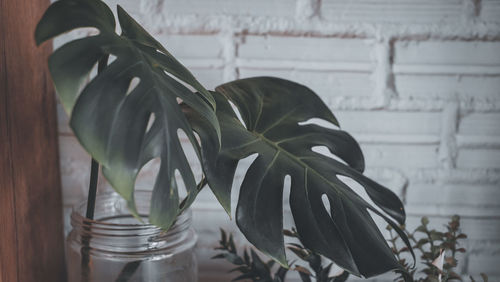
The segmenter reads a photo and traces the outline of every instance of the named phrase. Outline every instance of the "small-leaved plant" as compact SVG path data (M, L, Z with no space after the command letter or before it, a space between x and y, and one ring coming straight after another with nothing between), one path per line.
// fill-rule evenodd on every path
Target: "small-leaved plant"
M273 273L273 268L275 264L274 260L269 260L265 263L254 250L250 248L250 250L244 249L241 255L239 255L234 243L233 237L232 233L228 235L225 231L221 229L221 238L219 242L219 246L214 249L219 250L222 252L212 257L212 259L224 259L236 266L229 272L239 272L240 274L235 278L232 281L246 280L247 279L254 281L271 282L283 282L288 271L288 269L278 265L277 268Z
M219 242L219 246L214 249L216 250L223 251L212 257L212 259L223 259L236 266L228 272L236 272L241 273L231 281L247 280L265 282L284 282L289 269L279 266L275 266L274 260L263 261L257 253L252 248L244 249L241 255L239 255L234 243L233 236L221 229L221 238ZM288 243L288 249L297 255L301 262L293 261L289 263L290 269L297 272L303 282L309 282L313 281L320 282L345 282L350 274L344 270L339 276L333 276L330 274L333 263L331 262L324 266L324 259L319 254L315 253L298 243ZM296 230L284 230L284 235L300 240ZM303 263L308 263L308 268L303 266Z
M390 236L388 240L396 257L403 268L406 269L395 281L418 281L433 282L462 280L462 277L455 271L458 264L457 253L465 253L466 249L460 246L461 241L468 236L460 231L460 216L454 215L444 227L444 230L437 230L429 227L430 220L426 217L422 217L420 225L411 232L406 231L414 249L420 254L420 260L421 268L413 268L407 260L409 252L408 247L404 246L398 234L394 232L392 226L387 226ZM481 277L484 282L488 281L487 276L482 273ZM475 281L473 277L470 277L471 281ZM405 230L404 226L400 227Z
M392 226L386 226L390 236L387 240L400 264L405 271L395 270L398 275L393 281L398 282L406 281L433 282L462 281L462 277L455 271L458 263L457 253L465 253L466 249L460 246L462 240L468 236L460 231L460 219L459 215L454 215L442 230L430 229L428 217L421 217L421 224L412 232L407 232L414 248L420 253L420 267L415 268L408 262L409 250L400 239L399 235L393 231ZM244 250L242 259L238 254L231 234L227 235L225 231L221 229L221 239L216 250L225 251L212 258L224 258L237 267L233 268L231 272L241 272L240 276L236 277L233 281L247 279L266 282L283 281L287 270L281 267L277 269L276 274L272 277L272 260L264 264L254 250L250 249L252 256L248 257L248 249ZM302 281L307 282L313 281L320 282L342 282L348 280L349 274L346 270L337 276L330 276L331 262L325 265L325 260L321 255L306 248L299 243L289 243L288 248L302 261L296 262L291 262L292 270L297 271ZM300 237L294 228L290 230L284 230L284 235L297 239L300 243ZM481 281L488 282L488 275L481 273ZM474 278L470 276L470 282L476 282ZM307 267L301 263L306 261ZM261 267L253 267L257 264ZM400 227L405 230L405 226Z

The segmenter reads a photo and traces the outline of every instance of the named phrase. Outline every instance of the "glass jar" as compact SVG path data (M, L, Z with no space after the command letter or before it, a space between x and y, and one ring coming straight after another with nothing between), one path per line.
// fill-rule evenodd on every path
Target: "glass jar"
M85 202L74 208L71 217L71 224L73 228L66 240L66 253L69 282L94 281L147 281L182 282L197 281L197 265L194 249L197 237L191 226L191 214L189 210L181 214L171 228L167 232L147 223L151 193L147 191L135 191L135 199L137 208L144 223L140 222L129 213L125 200L115 193L97 196L94 220L90 220L84 217L87 203Z

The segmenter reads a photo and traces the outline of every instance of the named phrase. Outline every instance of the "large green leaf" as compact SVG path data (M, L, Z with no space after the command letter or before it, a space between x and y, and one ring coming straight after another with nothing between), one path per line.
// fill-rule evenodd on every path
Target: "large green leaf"
M233 81L216 88L217 115L221 127L222 139L222 150L217 154L216 144L207 139L205 129L208 124L190 109L185 109L194 130L199 133L202 141L202 153L209 185L226 209L230 211L230 193L238 161L254 153L259 154L247 171L241 186L236 215L237 224L248 240L258 248L286 266L283 231L283 209L282 204L284 179L288 174L291 178L290 206L300 239L306 247L331 259L351 273L368 277L391 270L401 268L369 213L369 210L382 217L391 224L409 246L406 235L387 214L401 224L406 220L402 203L394 193L363 175L364 165L363 155L356 141L344 131L326 128L315 124L298 124L313 118L318 118L337 125L337 120L321 99L309 89L293 82L276 78L261 77ZM338 176L349 177L362 185L371 199L382 211L373 207L340 180ZM347 164L313 151L314 146L326 146L331 152ZM234 102L246 126L241 124L227 100ZM325 206L321 197L326 197L330 204L330 211Z
M154 187L150 215L150 222L164 228L170 227L180 210L175 171L179 171L189 193L182 208L189 206L198 191L196 183L178 137L178 130L184 131L199 155L199 146L179 105L180 99L207 121L207 137L216 145L220 139L219 126L214 112L215 102L211 94L159 43L151 36L118 5L118 14L122 35L115 33L115 22L112 12L101 0L60 0L50 6L36 28L35 38L38 44L53 37L76 28L91 27L97 28L100 34L72 41L55 51L49 59L49 68L58 94L65 109L70 115L70 125L81 144L102 166L104 174L114 188L127 200L132 212L136 215L133 194L136 177L145 163L154 158L161 158L161 164ZM117 57L81 90L82 84L98 61L110 55ZM199 91L196 95L179 80ZM137 85L131 84L135 77L139 80Z

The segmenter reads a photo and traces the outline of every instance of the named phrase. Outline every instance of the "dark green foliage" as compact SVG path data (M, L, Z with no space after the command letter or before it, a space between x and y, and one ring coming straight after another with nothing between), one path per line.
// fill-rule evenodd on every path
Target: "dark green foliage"
M243 252L243 257L239 256L235 247L232 234L227 235L225 231L221 229L221 238L219 242L220 246L215 249L224 251L211 258L216 259L225 259L236 267L229 271L242 273L231 281L236 281L248 279L253 281L270 282L283 282L287 272L289 270L281 266L273 273L272 270L275 261L271 260L263 262L253 249L250 249L250 256L247 248Z
M62 0L52 3L36 27L35 37L37 44L76 28L91 27L98 29L99 34L72 41L59 48L50 56L49 67L57 92L64 108L70 116L70 125L81 144L102 166L103 173L115 190L127 200L132 213L137 214L133 195L135 180L141 168L151 159L160 157L161 165L154 187L150 213L150 222L167 229L171 226L177 215L193 201L198 191L194 177L177 135L179 130L184 131L198 154L199 148L191 128L180 108L178 98L208 121L206 138L212 138L217 145L220 135L218 123L213 110L215 104L212 96L169 52L122 9L118 5L118 16L122 33L117 35L115 20L112 11L100 0ZM97 61L112 54L116 59L107 66L81 90L82 85ZM176 169L181 174L188 193L184 206L180 208L175 173ZM195 94L173 76L198 90L200 94ZM137 85L131 85L133 78L140 79ZM153 116L155 120L147 126Z
M403 243L398 235L391 226L387 226L390 236L387 240L402 269L406 271L395 270L400 276L393 281L402 282L416 281L423 282L433 282L462 281L461 276L454 271L458 262L456 257L457 253L464 253L467 251L459 244L468 236L460 231L460 216L454 215L442 231L429 228L429 220L426 216L421 218L421 225L416 228L412 233L406 232L413 244L413 248L419 251L422 268L416 268L407 261L409 253L408 247L404 246L400 247ZM334 277L328 277L329 271L333 264L323 265L321 255L314 252L297 243L291 243L288 247L300 260L307 263L309 267L304 267L300 263L294 262L291 269L299 272L299 274L303 282L315 281L318 282L342 282L347 280L349 273L345 270L340 276ZM292 228L292 230L283 230L285 236L296 238L300 241L300 237L296 230ZM437 267L436 259L443 252L444 254L443 264L442 267ZM488 282L488 275L481 273L481 281ZM234 241L229 248L235 252ZM470 275L470 281L475 282L477 281ZM223 239L227 234L222 230ZM405 226L400 226L400 228L406 231Z
M217 104L216 114L219 120L222 136L222 146L218 155L204 132L206 121L187 109L186 113L194 129L201 138L202 154L205 165L208 183L221 202L229 206L232 184L238 161L254 153L259 155L250 166L242 182L236 214L236 223L247 239L261 251L286 266L285 249L282 231L283 225L283 182L286 175L291 175L290 206L298 232L304 245L315 252L325 256L354 275L370 277L400 267L382 235L369 214L369 210L382 217L406 240L406 236L389 216L401 223L405 220L404 207L394 193L363 175L364 159L357 142L346 132L312 124L304 125L299 124L315 117L338 124L332 113L316 94L306 87L296 83L278 78L257 77L234 81L218 87L213 94ZM350 177L362 185L369 196L387 215L370 205L339 179L337 175ZM314 146L325 146L347 164L313 151ZM233 102L240 112L245 125L240 122L227 99ZM327 210L323 203L322 196L330 202L331 209Z
M407 232L409 238L412 242L414 249L420 251L420 261L423 267L418 269L412 268L403 255L409 251L407 247L398 248L398 243L401 244L399 235L393 232L392 226L387 226L391 236L388 240L392 247L393 252L401 265L406 271L395 281L421 281L430 282L447 281L462 280L460 275L454 272L458 262L456 257L457 253L465 253L465 248L459 246L461 240L467 238L466 234L460 232L460 216L454 215L445 227L445 230L440 231L429 228L429 220L426 216L421 218L421 224L411 233ZM442 268L436 259L443 254L443 264ZM483 281L487 281L487 275L481 274ZM401 226L402 230L406 227ZM472 276L470 280L474 281Z
M242 273L231 281L248 279L253 281L270 282L280 282L285 281L285 277L289 269L279 266L274 267L274 261L270 260L264 263L252 248L250 248L250 256L248 250L244 248L243 257L239 256L235 247L232 234L227 235L225 231L221 229L221 238L216 249L224 251L211 258L216 259L225 259L236 267L229 271ZM306 268L292 262L292 270L297 271L304 282L312 281L321 282L343 282L347 280L349 273L345 271L340 275L335 277L328 277L329 273L333 263L329 263L326 267L322 265L322 259L320 255L312 252L299 244L290 244L289 249L294 253L303 261L309 264L309 267L314 270L314 275ZM284 235L299 239L295 230L284 230ZM276 269L273 274L273 267Z
M346 271L343 271L340 275L335 277L329 276L331 268L334 263L330 263L324 267L323 260L320 254L314 252L297 243L292 243L288 245L288 249L294 253L303 261L308 263L310 269L314 270L314 274L312 273L306 268L297 264L295 266L294 270L298 271L301 278L303 282L315 281L318 282L342 282L346 281L350 274ZM293 227L292 230L284 230L284 235L295 238L300 241L300 237L296 230Z
M101 0L60 0L50 6L36 28L35 36L37 44L76 28L91 27L98 29L98 34L69 42L54 52L49 60L49 67L61 102L70 116L70 125L81 144L102 167L103 173L114 189L126 199L133 214L137 216L134 200L135 179L142 168L150 159L159 158L161 162L151 198L150 222L168 230L178 214L192 203L205 182L197 185L177 134L180 130L186 134L200 160L208 184L226 211L230 213L231 188L237 163L252 154L259 154L245 175L236 209L236 223L249 241L284 267L287 266L283 233L283 180L288 174L291 178L290 206L303 246L312 252L323 255L355 275L369 277L391 270L402 269L370 215L369 210L388 222L412 251L406 235L398 226L404 223L406 217L402 203L394 193L363 175L364 159L358 143L346 131L301 123L317 117L338 127L335 116L315 93L305 86L283 79L264 77L233 81L217 87L217 92L210 93L169 52L118 5L118 18L122 33L117 35L114 15ZM359 183L378 208L371 205L349 188L338 176L348 177ZM88 83L84 83L95 64L108 55L116 58ZM184 200L179 199L175 170L180 173L188 193ZM324 146L341 161L312 151L315 146ZM266 265L256 261L250 266L262 272ZM240 122L228 101L235 105L245 123ZM323 204L323 198L330 203L330 209ZM199 135L201 146L196 139L193 130ZM140 79L137 85L132 84L135 78Z

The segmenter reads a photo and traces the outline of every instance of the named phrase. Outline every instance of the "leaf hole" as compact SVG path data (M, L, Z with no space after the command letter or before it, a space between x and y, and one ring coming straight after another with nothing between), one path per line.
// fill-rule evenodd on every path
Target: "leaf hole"
M148 132L151 128L155 121L156 117L155 118L155 113L151 113L149 117L146 129L146 132Z
M162 51L163 50L156 49L156 52L163 55L167 56L171 56L170 55Z
M201 139L197 132L194 132L193 130L193 134L199 146L201 146Z
M371 199L368 195L365 189L362 185L352 178L340 175L337 175L337 178L346 185L370 205L372 206L379 211L383 213L384 213Z
M237 107L232 101L228 100L228 101L236 115L238 119L242 124L246 129L247 127Z
M159 157L150 160L143 166L142 167L139 172L135 183L136 189L146 190L151 191L154 187L155 179L159 172L161 160Z
M330 129L336 129L336 130L340 129L338 126L330 122L320 118L312 118L305 121L300 122L297 124L302 125L306 125L313 124Z
M380 213L385 214L385 212L380 208L371 200L363 186L355 180L351 178L345 176L337 175L337 177L340 181L346 185L371 206ZM379 216L375 213L369 209L367 209L369 214L376 224L379 230L383 233L386 231L385 228L387 226L387 222L384 221L382 217Z
M193 92L197 92L197 90L189 84L178 78L170 73L166 71L163 71L165 75L166 75L174 80L179 83L190 91Z
M311 149L312 151L325 156L333 159L345 165L349 166L346 162L339 157L331 153L330 149L328 147L324 146L313 146Z
M290 175L286 175L284 178L283 191L283 206L284 210L288 211L290 210L289 201L291 185L291 177Z
M129 86L126 93L126 96L130 94L139 84L140 82L140 78L136 77L135 77L133 78L132 78L129 84Z
M332 217L331 208L331 203L326 194L322 194L321 198L323 205L330 217Z
M115 61L117 58L115 55L111 54L109 54L108 62L107 63L108 65Z
M202 173L202 168L200 160L199 160L197 152L191 142L191 139L187 135L184 130L178 128L177 133L180 144L184 154L194 175L195 179L197 183L201 180L203 172ZM194 142L198 142L198 141L194 135Z
M338 179L343 183L346 185L358 195L366 201L371 201L363 186L356 181L349 177L341 175L337 175L337 179Z
M97 28L91 27L84 27L80 28L77 28L65 33L58 36L54 38L53 42L53 46L54 50L58 49L58 48L67 43L73 40L90 36L95 36L100 34L100 32Z
M177 186L179 197L180 198L182 199L186 197L188 194L186 186L182 176L179 170L177 168L175 171L175 179Z

